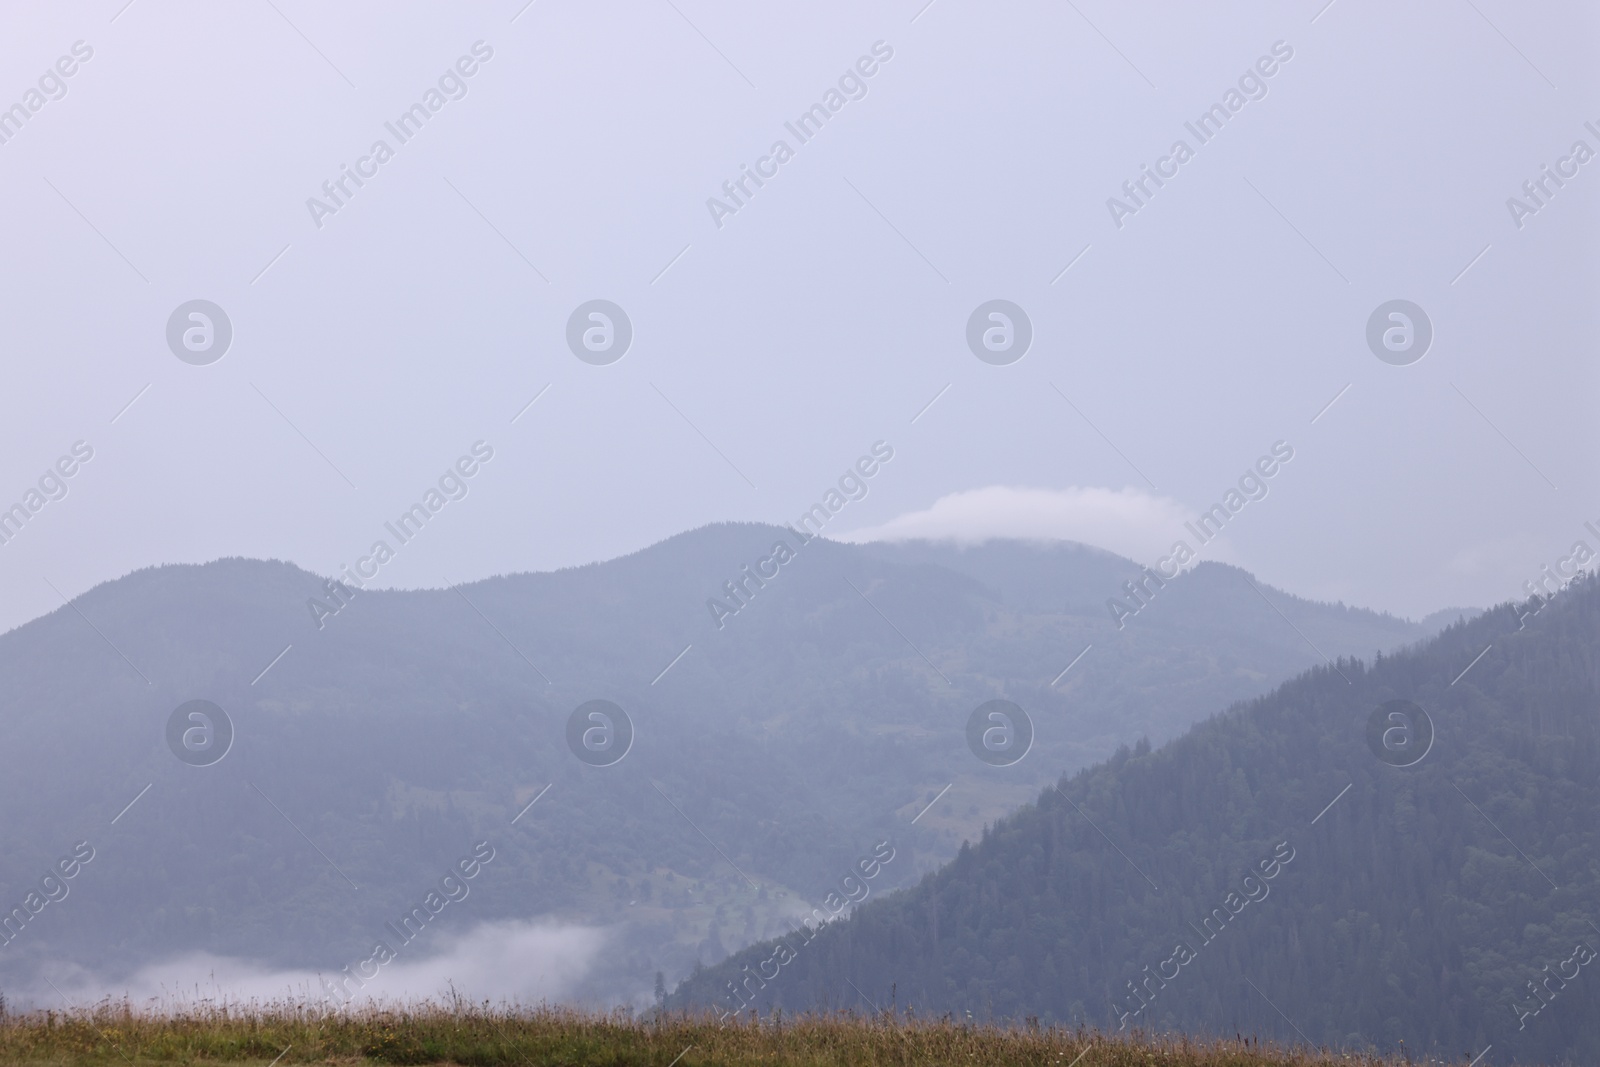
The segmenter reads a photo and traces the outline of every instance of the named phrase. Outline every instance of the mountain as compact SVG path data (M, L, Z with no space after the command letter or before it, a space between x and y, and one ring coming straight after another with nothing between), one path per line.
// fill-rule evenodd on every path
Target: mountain
M1423 638L1425 628L1390 616L1300 600L1214 564L1167 583L1119 628L1105 605L1141 568L1111 554L1077 545L852 546L748 524L700 528L621 559L551 573L507 575L438 591L355 590L285 563L236 559L144 570L98 587L0 638L0 713L8 770L0 780L0 909L23 908L0 940L0 981L14 993L54 966L58 982L121 981L142 965L190 952L334 972L365 959L423 901L426 934L404 938L406 959L422 959L482 923L529 920L602 932L607 951L589 953L578 985L517 988L603 1001L647 999L657 969L673 977L784 927L832 889L838 871L891 827L899 854L877 886L909 885L1065 768L1083 767L1142 737L1170 738L1220 705L1257 695L1322 658L1397 647ZM1008 768L981 763L966 742L973 709L996 697L1020 704L1034 722L1033 750ZM568 739L609 728L576 712L597 698L622 706L633 726L632 750L610 767L583 763ZM469 900L427 895L481 843L494 857L475 866ZM187 737L206 759L233 739L220 762L178 758ZM788 539L791 558L774 562L774 543ZM73 879L50 873L67 856ZM69 862L81 842L93 859Z
M1160 748L1140 745L1062 779L967 843L952 862L908 889L872 899L835 919L826 910L785 938L757 944L685 981L668 1003L728 1010L896 1005L927 1013L1191 1033L1252 1034L1337 1046L1376 1046L1469 1059L1493 1045L1493 1062L1596 1062L1600 1057L1600 1016L1593 1012L1600 930L1600 580L1579 582L1535 614L1507 605L1450 626L1429 642L1366 662L1341 657L1214 717ZM878 856L853 872L864 880Z

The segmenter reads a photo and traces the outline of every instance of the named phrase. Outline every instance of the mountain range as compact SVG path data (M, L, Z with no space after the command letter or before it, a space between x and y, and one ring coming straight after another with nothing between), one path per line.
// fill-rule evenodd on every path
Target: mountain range
M1077 544L808 544L732 616L715 619L707 604L787 531L751 523L696 529L620 559L549 573L504 575L440 590L355 590L283 562L238 559L146 569L93 588L56 611L0 636L0 713L9 771L1 780L0 898L24 909L0 947L0 982L11 991L41 989L38 977L112 990L150 964L191 953L336 974L362 960L480 842L493 851L462 901L441 909L405 952L424 959L486 923L521 921L591 931L603 945L565 985L529 969L495 991L605 1002L648 1002L657 971L674 981L805 916L878 841L892 838L895 855L872 885L881 894L967 855L962 846L1046 785L1141 741L1167 742L1220 708L1261 695L1314 664L1405 647L1443 625L1299 599L1227 566L1206 563L1167 585L1136 617L1115 624L1105 602L1142 574L1135 562ZM998 698L1016 704L1032 722L1032 748L1007 767L984 762L967 743L973 709ZM575 714L596 699L624 709L633 737L624 759L596 767L573 746L596 721ZM92 849L59 900L29 896L65 854ZM185 757L189 742L227 750L216 763Z

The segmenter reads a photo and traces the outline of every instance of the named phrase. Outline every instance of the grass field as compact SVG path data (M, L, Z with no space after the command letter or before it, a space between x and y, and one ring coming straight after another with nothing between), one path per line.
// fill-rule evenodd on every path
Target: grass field
M1242 1039L1201 1043L1180 1038L1137 1038L1032 1027L1012 1029L949 1022L842 1015L718 1024L713 1020L679 1016L639 1018L558 1010L434 1004L337 1012L315 1005L207 1004L144 1013L122 1003L104 1003L89 1010L11 1015L0 1019L0 1064L33 1067L96 1064L353 1064L566 1065L570 1067L705 1067L709 1065L959 1067L1222 1067L1335 1064L1347 1067L1388 1067L1404 1062L1348 1053L1320 1053L1279 1048Z

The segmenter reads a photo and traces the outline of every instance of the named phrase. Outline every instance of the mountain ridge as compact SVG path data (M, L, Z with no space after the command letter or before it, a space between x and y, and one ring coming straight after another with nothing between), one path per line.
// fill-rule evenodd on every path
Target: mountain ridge
M465 903L432 925L454 937L472 924L542 917L612 931L613 948L573 994L604 1002L647 998L655 969L678 976L801 915L884 832L900 851L873 891L906 883L955 853L963 837L1022 801L1059 766L1080 766L1147 735L1160 740L1221 705L1301 669L1316 653L1233 573L1201 569L1120 632L1096 603L1103 587L1139 568L1099 553L996 548L985 580L914 555L817 539L718 631L704 603L741 564L769 550L776 527L734 524L688 532L611 562L425 590L364 590L318 621L306 601L327 596L326 579L284 561L225 560L141 569L0 637L0 720L15 769L0 780L0 850L15 859L0 876L8 900L79 838L92 841L99 858L0 960L0 981L19 982L52 959L101 958L119 975L161 956L198 950L280 966L340 965L368 954L373 932L411 903L412 881L430 882L472 843L489 839L500 852ZM1264 588L1299 629L1329 651L1398 646L1421 635L1416 624L1309 604ZM1000 695L1025 707L1038 726L1031 753L1001 770L974 759L963 730L973 707ZM633 720L634 746L614 767L587 766L567 745L569 716L594 698L618 703ZM214 766L185 766L168 747L170 717L194 699L223 708L233 727L232 749ZM1059 592L1031 606L994 599L994 585L1048 582Z

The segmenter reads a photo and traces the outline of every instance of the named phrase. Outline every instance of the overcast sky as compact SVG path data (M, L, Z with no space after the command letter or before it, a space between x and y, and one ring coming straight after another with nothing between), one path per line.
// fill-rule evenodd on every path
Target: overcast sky
M1409 613L1508 599L1597 524L1595 227L1600 161L1579 165L1574 141L1600 151L1591 8L1484 0L1393 5L1372 0L1191 4L902 2L727 5L698 0L513 0L475 5L107 0L12 11L0 41L0 106L19 102L0 146L0 185L11 208L0 255L7 388L0 390L0 507L53 494L0 549L0 626L16 625L95 585L146 565L239 555L283 558L326 574L353 563L478 440L494 454L377 580L411 587L610 558L712 520L793 520L880 439L895 453L834 528L888 534L1070 536L1153 560L1280 441L1293 450L1211 550L1294 592ZM968 317L995 298L1014 302L1032 323L1029 350L1007 366L981 360L968 345ZM596 366L568 348L568 317L595 298L622 307L634 334L621 360ZM215 363L187 363L168 344L168 318L197 298L224 310L233 339ZM1390 300L1413 301L1432 324L1428 351L1374 354L1367 320ZM404 143L387 127L433 88L438 109ZM777 171L737 204L721 192L745 167ZM830 101L838 107L805 143L784 124ZM1547 165L1574 173L1533 202L1521 189ZM1188 127L1216 103L1228 119L1205 144ZM336 203L322 190L347 167L370 173ZM81 441L94 453L58 482L46 474ZM1132 199L1122 189L1148 166L1171 175Z

